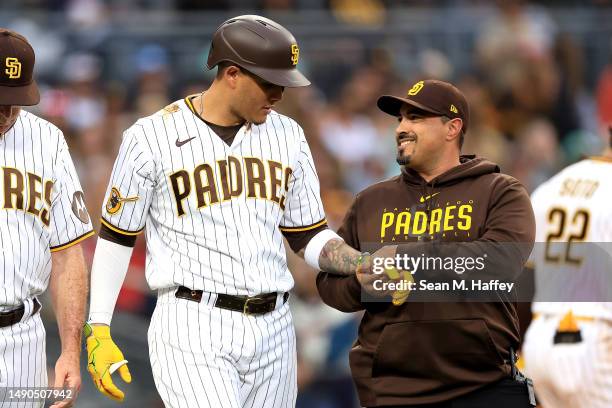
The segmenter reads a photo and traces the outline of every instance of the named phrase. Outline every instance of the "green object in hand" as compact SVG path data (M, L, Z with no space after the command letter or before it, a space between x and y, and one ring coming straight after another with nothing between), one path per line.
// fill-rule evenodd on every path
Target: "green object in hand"
M93 330L90 324L86 322L83 327L83 337L86 338L92 335Z
M371 256L371 254L367 252L361 253L357 260L357 266L359 266L363 264L365 258Z

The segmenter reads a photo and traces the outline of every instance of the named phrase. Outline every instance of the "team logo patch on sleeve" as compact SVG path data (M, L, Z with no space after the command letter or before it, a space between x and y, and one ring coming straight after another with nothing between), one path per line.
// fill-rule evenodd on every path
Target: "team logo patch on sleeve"
M106 206L106 211L110 214L115 214L120 211L124 202L136 201L140 198L138 196L132 197L122 197L120 192L116 187L112 187Z
M89 223L90 219L87 209L86 210L84 195L82 191L76 191L73 195L71 206L72 210L75 215L81 222L85 224Z

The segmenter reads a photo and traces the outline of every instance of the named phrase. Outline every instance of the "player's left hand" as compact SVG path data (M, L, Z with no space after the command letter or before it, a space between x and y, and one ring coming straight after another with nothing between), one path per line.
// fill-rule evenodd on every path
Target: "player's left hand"
M116 401L123 401L125 394L113 382L111 376L115 371L119 371L120 377L127 383L131 383L131 376L124 356L111 337L109 326L92 326L92 331L86 340L88 356L88 363L87 368L95 385L101 393Z
M56 402L50 407L55 408L65 408L72 407L79 391L81 386L81 381L79 361L79 351L74 352L62 352L55 365L55 375L54 388L70 389L72 393L70 399Z

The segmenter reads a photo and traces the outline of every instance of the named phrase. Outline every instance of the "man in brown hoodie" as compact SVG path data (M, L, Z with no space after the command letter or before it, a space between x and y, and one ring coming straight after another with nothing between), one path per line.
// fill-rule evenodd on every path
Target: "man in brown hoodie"
M393 287L382 288L383 279L368 271L349 276L337 276L321 272L316 279L319 293L326 304L345 312L364 311L357 340L350 353L350 365L362 406L370 407L479 407L514 408L531 406L532 389L514 368L514 350L518 349L520 338L516 306L517 294L514 286L533 247L535 230L534 215L527 192L517 180L501 173L497 165L481 158L459 155L469 118L468 104L462 93L450 83L425 79L414 84L405 97L383 96L378 100L379 109L399 119L396 135L398 150L397 162L403 167L400 175L371 186L357 195L338 233L351 246L360 251L373 252L387 245L382 255L389 258L403 257L405 263L398 266L413 273L414 282L405 281L411 291L407 301L391 303L388 297L370 298L373 292L389 293ZM364 271L370 270L382 260L364 256Z

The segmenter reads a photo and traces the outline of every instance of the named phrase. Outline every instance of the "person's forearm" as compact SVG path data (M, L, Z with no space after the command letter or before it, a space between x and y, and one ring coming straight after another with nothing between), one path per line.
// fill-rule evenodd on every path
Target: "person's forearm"
M91 293L89 317L90 324L97 325L110 325L116 302L126 275L133 250L133 247L121 245L110 241L100 237L97 243L92 265L91 278Z
M361 255L360 252L352 248L343 241L338 239L332 239L325 244L319 258L319 264L322 271L338 274L347 275L354 274L357 269Z
M361 302L361 287L355 275L344 276L323 272L319 272L316 279L317 288L320 296L325 304L343 312L356 312L365 308Z
M341 275L350 275L356 272L361 254L360 252L352 248L340 239L331 239L326 242L321 251L318 260L319 269L325 272ZM304 258L305 247L296 254L303 258Z
M80 354L82 329L85 319L85 308L88 291L88 281L87 270L80 245L76 245L52 254L52 270L50 280L50 292L55 311L61 342L61 349L62 353L68 352Z

